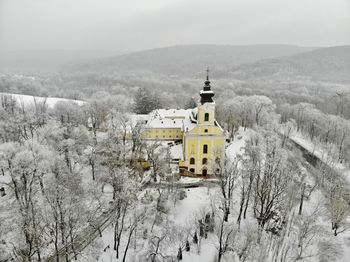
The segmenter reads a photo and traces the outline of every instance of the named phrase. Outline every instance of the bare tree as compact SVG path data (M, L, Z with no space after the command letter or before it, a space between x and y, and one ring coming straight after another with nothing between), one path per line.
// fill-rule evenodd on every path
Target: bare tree
M341 186L340 188L339 184L331 187L328 199L328 204L327 202L326 206L328 210L331 221L332 229L334 232L334 236L336 236L340 233L343 232L350 227L350 226L346 221L349 215L349 205L346 200L343 199Z
M232 162L227 159L223 161L217 161L216 166L216 171L217 169L216 176L218 177L220 184L221 191L223 198L224 220L227 223L228 219L230 213L232 198L233 191L236 185L236 184L238 177L239 172L238 167L238 161L237 159Z
M130 218L130 222L129 227L128 226L129 232L127 237L127 241L126 244L122 261L125 262L126 260L127 254L131 240L132 236L138 225L145 217L145 216L144 212L139 213L141 214L136 214L132 217L134 218Z
M319 206L316 206L314 210L309 214L296 217L294 223L294 227L296 231L296 237L295 242L297 245L297 253L295 259L296 261L308 257L317 255L308 249L314 244L314 240L322 234L323 230L322 226L317 224L317 219L320 215L320 211Z
M241 188L240 207L239 214L236 222L240 225L242 214L245 220L250 200L252 194L253 184L258 175L260 174L262 166L261 159L262 159L261 152L260 138L257 134L248 141L246 141L246 145L244 149L244 153L241 159L242 166L241 179Z
M11 181L8 185L15 197L16 204L14 206L15 215L21 217L21 223L20 227L22 231L22 235L25 244L24 248L16 248L21 250L19 256L26 261L32 261L35 254L39 262L42 258L41 252L42 240L42 234L44 225L41 222L41 210L38 205L38 200L41 195L42 176L48 172L46 157L50 153L46 147L33 143L28 142L23 145L13 143L3 144L0 148L0 164L1 168L6 175L10 176Z

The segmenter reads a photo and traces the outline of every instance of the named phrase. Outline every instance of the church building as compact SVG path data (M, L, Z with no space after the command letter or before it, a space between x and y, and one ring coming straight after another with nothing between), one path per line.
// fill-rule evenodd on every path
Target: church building
M219 160L224 158L225 154L225 147L226 133L221 127L215 119L215 103L213 99L214 93L211 89L208 72L207 70L207 77L202 90L199 92L200 98L197 108L191 109L161 109L155 110L149 114L145 128L145 134L144 139L149 140L174 141L173 149L177 148L177 157L175 157L179 164L180 173L186 173L190 172L194 175L207 176L215 173L215 165Z

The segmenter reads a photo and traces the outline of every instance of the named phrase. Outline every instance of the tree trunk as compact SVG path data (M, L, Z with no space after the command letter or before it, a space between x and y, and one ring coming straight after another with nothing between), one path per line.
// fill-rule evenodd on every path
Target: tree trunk
M303 183L301 195L300 197L301 197L300 201L299 210L298 214L300 215L302 214L303 204L305 193L305 183Z

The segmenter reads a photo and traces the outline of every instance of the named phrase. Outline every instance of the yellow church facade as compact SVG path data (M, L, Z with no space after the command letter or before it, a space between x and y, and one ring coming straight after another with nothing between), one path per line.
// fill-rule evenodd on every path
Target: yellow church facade
M215 174L216 163L225 157L225 149L226 133L221 127L215 119L215 103L213 100L214 93L211 89L209 78L207 74L207 78L204 84L203 90L200 91L200 100L197 107L193 109L161 109L151 112L148 119L145 127L144 140L174 141L179 152L174 157L179 163L180 173L186 170L196 175L205 176Z

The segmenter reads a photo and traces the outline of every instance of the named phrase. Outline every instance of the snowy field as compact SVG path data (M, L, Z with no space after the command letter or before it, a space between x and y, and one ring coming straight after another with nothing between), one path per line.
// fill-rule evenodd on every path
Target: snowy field
M74 103L78 105L82 105L86 103L85 101L62 98L52 97L42 97L26 95L16 94L4 93L0 93L0 97L3 96L10 96L17 101L18 104L26 107L35 105L36 104L41 104L45 103L48 107L49 108L54 108L55 105L60 102L65 102Z

